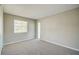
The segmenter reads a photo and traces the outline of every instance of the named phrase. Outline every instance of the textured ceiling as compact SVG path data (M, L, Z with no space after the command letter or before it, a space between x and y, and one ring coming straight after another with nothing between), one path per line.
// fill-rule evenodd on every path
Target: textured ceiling
M5 4L4 6L3 4L4 10L4 12L7 13L20 16L31 18L36 19L40 19L40 18L52 15L62 12L73 9L79 7L79 5L73 4L18 4L20 5L16 4Z

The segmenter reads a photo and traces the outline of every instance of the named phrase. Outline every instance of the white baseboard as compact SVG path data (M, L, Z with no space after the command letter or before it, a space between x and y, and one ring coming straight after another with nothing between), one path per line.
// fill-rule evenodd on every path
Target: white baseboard
M43 41L53 44L64 47L72 50L77 51L79 52L79 49L73 48L69 46L64 45L54 42L53 42L46 40L40 40Z
M0 56L1 54L2 48L0 46Z
M16 43L24 41L26 41L26 40L25 38L24 40L14 41L16 42L11 42L4 44L4 46L7 45ZM32 39L28 39L27 41L30 40L34 40Z

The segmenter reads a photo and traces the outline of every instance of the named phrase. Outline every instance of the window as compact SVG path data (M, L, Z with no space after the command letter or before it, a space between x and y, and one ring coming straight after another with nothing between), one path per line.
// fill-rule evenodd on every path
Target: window
M27 22L25 21L18 20L14 20L14 33L22 33L27 32Z
M38 22L38 39L40 39L40 22Z

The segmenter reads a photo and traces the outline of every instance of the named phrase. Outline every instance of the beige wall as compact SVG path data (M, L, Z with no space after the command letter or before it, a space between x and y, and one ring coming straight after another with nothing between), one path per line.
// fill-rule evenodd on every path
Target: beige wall
M1 55L1 51L3 46L3 9L1 5L0 8L0 53Z
M74 49L79 51L79 8L75 9L61 13L51 16L43 18L40 19L41 27L41 40L47 41L53 43L63 46Z
M4 45L7 44L14 43L20 41L32 39L36 38L35 37L35 21L31 19L21 17L8 14L4 14L4 25L5 23L4 28L5 29L4 32L5 36L4 41ZM21 33L17 34L19 33L14 33L13 30L14 30L14 26L13 21L14 21L14 17L17 19L27 21L28 23L28 32L26 33Z

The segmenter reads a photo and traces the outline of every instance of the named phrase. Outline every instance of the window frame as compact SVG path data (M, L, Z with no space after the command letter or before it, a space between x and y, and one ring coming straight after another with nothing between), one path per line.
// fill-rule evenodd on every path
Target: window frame
M13 28L14 30L12 31L16 34L17 34L20 33L18 34L23 33L27 33L28 31L28 21L24 20L19 19L14 17L13 24L14 25ZM15 22L16 20L24 22L25 21L26 23L26 31L22 31L22 30L21 28L21 32L17 32L15 29ZM20 25L19 24L19 26L20 26ZM22 26L23 26L23 25L22 24ZM24 27L25 27L25 26L24 25Z

